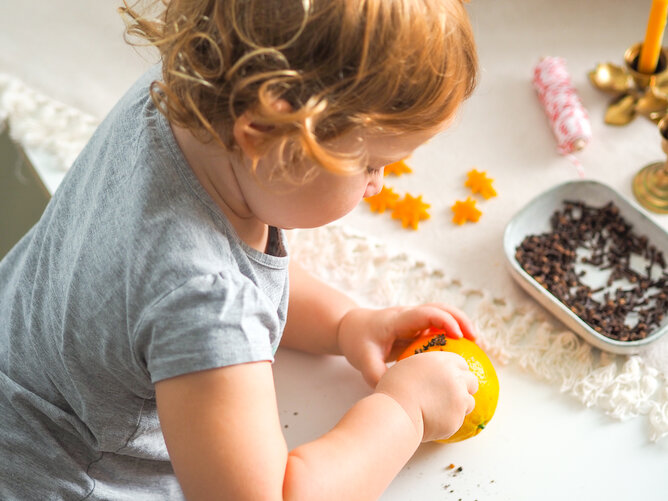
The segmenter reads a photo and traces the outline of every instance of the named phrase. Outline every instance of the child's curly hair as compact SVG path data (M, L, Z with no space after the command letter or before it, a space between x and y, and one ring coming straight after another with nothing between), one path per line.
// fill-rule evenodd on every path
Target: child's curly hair
M472 32L462 0L161 0L164 7L157 18L148 19L123 0L124 6L118 10L127 17L129 35L138 36L160 49L164 82L154 82L150 92L158 107L172 123L187 128L203 141L217 140L232 152L236 146L233 134L234 120L249 109L266 132L267 145L277 142L293 159L305 153L319 164L334 172L353 172L364 168L359 158L344 158L327 149L324 142L358 127L391 133L429 130L451 118L462 101L471 94L476 84L477 58ZM272 104L278 98L286 100L293 109L279 112Z

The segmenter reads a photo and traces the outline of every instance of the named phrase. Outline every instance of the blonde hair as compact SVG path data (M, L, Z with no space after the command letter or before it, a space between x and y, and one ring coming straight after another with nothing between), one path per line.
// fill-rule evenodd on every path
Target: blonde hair
M188 129L203 141L216 140L232 152L236 146L232 130L235 120L247 110L253 111L254 123L263 126L267 146L278 142L283 152L293 160L305 154L330 171L351 172L360 170L359 158L346 158L326 148L325 142L357 128L394 133L425 131L436 127L452 117L462 101L471 94L476 84L477 60L472 31L461 0L161 0L163 7L158 17L150 18L142 15L124 0L124 6L118 10L127 18L127 35L139 37L159 49L162 61L163 82L153 82L151 94L157 106L170 122ZM274 105L277 98L290 103L291 110L278 111Z

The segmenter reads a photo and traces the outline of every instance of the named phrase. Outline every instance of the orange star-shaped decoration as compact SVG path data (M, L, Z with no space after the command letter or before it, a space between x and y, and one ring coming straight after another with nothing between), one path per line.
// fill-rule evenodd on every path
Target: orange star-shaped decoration
M465 202L457 201L451 208L454 213L453 222L459 225L463 224L467 221L476 222L478 221L482 213L475 207L476 201L469 197L468 196Z
M473 193L480 193L486 200L497 195L497 193L492 186L493 179L486 176L486 172L480 172L474 169L467 173L468 177L465 186L469 187Z
M369 204L371 211L382 213L387 209L392 209L395 207L396 203L399 198L398 194L394 193L393 189L383 186L381 191L377 194L373 196L363 199Z
M384 176L392 174L398 176L405 174L412 173L412 169L405 164L404 159L396 162L389 164L384 167Z
M422 203L422 196L414 197L407 193L401 201L396 202L392 216L392 218L401 220L402 226L405 228L410 227L417 231L419 221L428 219L430 216L426 210L426 209L430 208L430 204Z

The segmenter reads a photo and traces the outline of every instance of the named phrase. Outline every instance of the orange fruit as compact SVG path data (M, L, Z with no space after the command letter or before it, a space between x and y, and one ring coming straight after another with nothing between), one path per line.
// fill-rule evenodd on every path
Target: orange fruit
M449 438L437 441L445 443L456 442L470 438L481 432L487 425L493 416L498 402L499 384L496 372L490 360L483 350L476 343L464 338L459 339L447 338L444 331L431 328L427 334L419 337L396 359L401 360L415 354L427 351L446 351L458 354L465 359L470 369L477 377L479 381L478 391L474 394L475 406L472 412L468 414L459 430Z

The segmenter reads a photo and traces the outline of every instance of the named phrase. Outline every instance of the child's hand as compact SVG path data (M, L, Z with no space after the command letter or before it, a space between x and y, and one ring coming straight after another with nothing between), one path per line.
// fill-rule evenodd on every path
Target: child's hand
M378 383L376 391L390 396L404 408L422 437L422 441L428 441L448 438L460 428L466 415L472 411L475 405L473 394L478 390L478 379L469 369L463 357L454 353L435 351L417 354L402 360L388 370Z
M374 388L387 369L386 362L393 360L419 334L430 327L444 328L448 336L455 338L465 337L475 341L474 327L466 315L458 309L441 303L432 303L414 307L397 307L378 310L356 308L349 311L340 321L337 336L338 347L351 364L360 371L367 382Z

